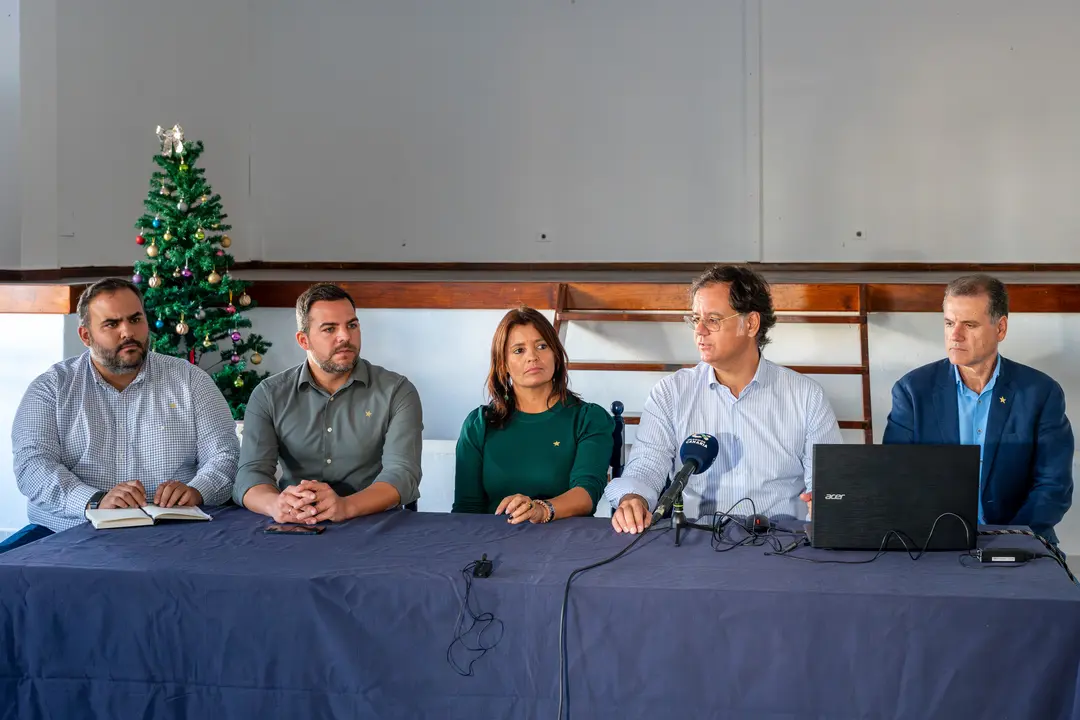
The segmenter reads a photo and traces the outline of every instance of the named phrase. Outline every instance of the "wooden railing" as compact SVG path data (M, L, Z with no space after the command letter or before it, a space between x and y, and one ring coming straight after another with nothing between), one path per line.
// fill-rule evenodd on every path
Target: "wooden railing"
M866 306L867 288L857 284L774 284L772 292L778 322L816 324L859 324L860 364L854 365L789 364L787 368L806 375L856 375L861 377L862 417L838 420L842 429L862 430L866 443L873 443L868 335ZM682 322L682 316L689 304L686 287L651 283L628 283L615 286L605 283L569 283L560 285L557 294L554 326L565 342L566 326L572 322L623 323ZM571 359L567 368L572 371L633 372L669 373L695 365L654 361L575 361ZM624 414L625 424L636 424L641 420L638 414ZM568 354L573 358L573 348L567 347ZM824 315L814 314L823 312L843 314Z
M466 265L392 265L393 273L410 273L408 278L387 277L391 265L241 263L233 269L242 278L246 270L276 269L290 278L257 279L249 294L263 307L292 307L300 293L311 284L310 271L340 271L339 284L351 293L359 306L375 308L464 309L503 309L519 304L550 310L557 309L560 289L566 287L568 313L596 311L654 313L687 309L686 290L697 264L566 265L486 266ZM775 305L806 308L801 313L834 312L939 312L945 284L941 274L983 270L1011 273L1040 267L1044 272L1027 272L1018 280L1002 275L1009 288L1012 313L1080 313L1080 266L870 265L798 265L758 266L773 283ZM72 313L84 283L64 281L65 277L97 277L129 274L130 268L102 267L31 271L0 271L0 280L10 280L0 286L0 313ZM536 274L565 266L565 278L536 280ZM858 311L850 287L857 286L866 295ZM592 276L604 275L603 281L575 280L576 276ZM659 276L663 279L641 282L642 276ZM567 314L566 322L582 319ZM888 281L877 277L888 271ZM850 322L841 319L816 322ZM387 271L372 270L386 265Z

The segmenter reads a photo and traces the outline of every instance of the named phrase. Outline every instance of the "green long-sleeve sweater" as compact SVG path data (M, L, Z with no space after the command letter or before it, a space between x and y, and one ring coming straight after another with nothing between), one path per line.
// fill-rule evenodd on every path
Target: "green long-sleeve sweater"
M582 487L588 492L595 506L602 494L607 481L607 472L613 446L613 421L607 411L597 404L572 401L568 404L558 404L543 413L531 414L515 411L502 429L491 429L484 420L484 407L476 408L465 420L457 443L454 512L493 513L504 498L519 492L535 499L549 499L560 495L575 487Z

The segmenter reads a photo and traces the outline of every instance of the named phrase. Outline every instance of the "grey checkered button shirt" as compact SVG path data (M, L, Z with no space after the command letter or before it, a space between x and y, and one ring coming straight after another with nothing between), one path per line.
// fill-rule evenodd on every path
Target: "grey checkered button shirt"
M220 505L230 498L240 449L229 407L211 378L202 370L179 358L150 352L139 374L122 393L103 380L87 352L56 364L30 384L17 410L12 431L14 470L19 489L28 499L28 519L57 532L85 522L84 507L97 491L108 491L120 482L140 479L150 500L161 483L176 479L198 490L206 505Z

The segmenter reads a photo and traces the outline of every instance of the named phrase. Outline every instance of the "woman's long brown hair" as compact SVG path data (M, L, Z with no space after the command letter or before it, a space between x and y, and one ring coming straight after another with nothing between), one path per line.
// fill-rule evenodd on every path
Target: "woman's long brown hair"
M506 313L496 329L491 346L491 362L486 387L490 400L485 412L486 423L493 428L501 428L507 423L516 406L515 398L506 359L507 347L511 330L516 326L529 325L534 327L553 351L555 362L550 398L555 397L558 402L580 401L580 397L568 389L567 354L553 326L543 314L528 306L522 306Z

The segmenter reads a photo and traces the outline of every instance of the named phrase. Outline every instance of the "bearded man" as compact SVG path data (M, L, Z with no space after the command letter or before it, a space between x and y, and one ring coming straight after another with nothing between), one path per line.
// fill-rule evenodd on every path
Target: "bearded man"
M266 379L254 390L247 405L239 468L233 491L234 502L281 523L317 524L325 521L338 522L415 503L418 498L423 425L420 399L414 385L405 377L360 358L361 334L354 301L344 289L329 283L319 283L306 290L296 302L297 342L307 355L304 363Z
M227 402L206 372L182 359L149 351L150 333L140 290L126 279L107 278L90 285L78 299L79 337L88 349L78 356L55 364L30 384L16 413L12 433L14 471L18 488L27 498L28 525L0 544L3 553L85 522L87 509L136 508L152 503L163 507L223 504L230 499L239 450L234 423Z

